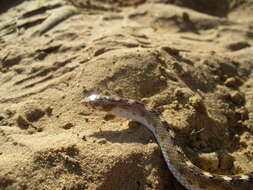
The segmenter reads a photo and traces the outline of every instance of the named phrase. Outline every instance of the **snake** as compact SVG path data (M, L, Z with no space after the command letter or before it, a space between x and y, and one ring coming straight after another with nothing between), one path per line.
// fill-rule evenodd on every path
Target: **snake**
M93 109L102 111L108 114L133 120L139 122L151 132L160 148L162 154L167 166L178 182L188 190L253 190L253 172L243 174L229 175L222 175L208 172L193 164L181 147L176 143L176 132L160 115L160 114L147 108L143 103L133 100L116 98L96 94L92 94L82 99L81 103Z

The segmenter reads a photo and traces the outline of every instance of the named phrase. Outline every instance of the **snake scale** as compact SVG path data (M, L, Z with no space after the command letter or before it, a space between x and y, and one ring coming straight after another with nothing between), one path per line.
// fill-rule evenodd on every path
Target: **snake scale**
M130 119L134 120L141 123L151 131L155 138L160 148L165 161L168 167L177 180L188 190L253 190L253 172L241 175L221 175L210 173L201 169L194 165L186 155L180 146L176 145L175 134L172 128L170 128L166 121L161 118L157 113L149 110L141 103L133 100L117 99L111 97L96 95L98 94L93 94L80 101L84 104L96 110L96 109L101 110L113 115Z

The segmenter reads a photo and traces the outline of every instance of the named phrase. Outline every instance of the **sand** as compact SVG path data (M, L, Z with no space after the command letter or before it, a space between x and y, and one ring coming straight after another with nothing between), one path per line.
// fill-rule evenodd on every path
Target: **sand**
M253 46L253 3L249 0L242 1L236 0L217 2L196 0L192 1L138 0L93 1L33 0L27 1L18 0L14 1L1 1L0 14L0 169L0 190L47 189L77 190L86 189L111 190L185 190L175 179L168 170L153 136L141 125L135 122L120 118L109 120L104 113L91 110L80 104L80 100L86 96L94 93L138 100L144 103L150 108L158 111L177 132L180 144L194 164L207 171L220 174L238 174L253 171Z

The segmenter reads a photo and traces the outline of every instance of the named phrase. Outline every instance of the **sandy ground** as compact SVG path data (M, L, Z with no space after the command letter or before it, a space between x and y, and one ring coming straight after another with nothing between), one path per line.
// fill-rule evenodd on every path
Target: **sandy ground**
M118 118L108 121L103 113L93 111L80 105L80 99L92 93L96 93L139 100L159 112L177 132L182 146L194 164L207 171L222 174L236 174L253 171L253 47L253 2L249 0L242 1L236 0L214 2L197 0L191 1L178 0L173 2L160 0L144 0L126 1L122 0L86 1L41 0L21 1L0 1L0 179L0 189L13 190L53 189L72 190L87 189L110 190L185 190L177 182L166 167L159 148L151 134L138 123Z

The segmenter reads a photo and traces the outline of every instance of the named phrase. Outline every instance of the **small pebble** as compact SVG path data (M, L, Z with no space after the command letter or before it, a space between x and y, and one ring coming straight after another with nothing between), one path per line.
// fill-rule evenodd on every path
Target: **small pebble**
M244 95L244 94L239 91L234 91L236 92L232 92L230 95L232 102L236 104L236 105L240 105L244 103L245 100Z
M62 126L62 128L67 130L68 129L72 128L74 125L71 123L66 123L66 124Z
M87 139L85 135L82 137L83 142L84 141L87 141Z
M23 129L27 129L30 124L23 116L19 115L18 115L16 119L18 126Z
M48 106L45 111L46 111L47 115L50 116L52 115L53 108L50 106Z
M200 159L199 164L200 167L205 170L210 171L214 171L218 169L219 165L219 161L217 153L213 152L215 153L205 153L199 154Z
M37 121L42 117L43 117L45 113L44 112L42 109L38 108L32 108L28 110L25 112L26 119L31 122L36 121Z
M220 163L219 166L220 164L220 169L228 170L232 168L233 168L234 164L234 158L229 154L223 154L225 155L221 155L219 161L220 159Z
M236 78L232 77L229 78L228 77L224 83L224 85L226 85L228 87L235 87L236 86L238 81L237 80Z

